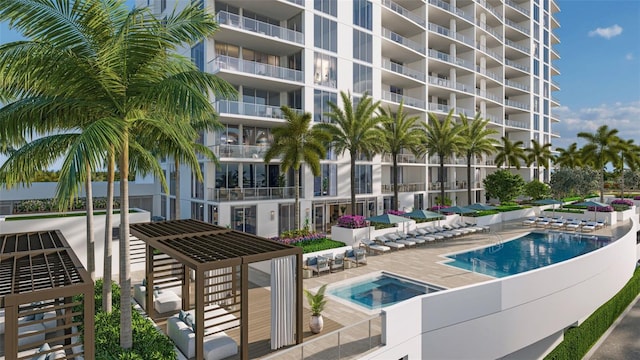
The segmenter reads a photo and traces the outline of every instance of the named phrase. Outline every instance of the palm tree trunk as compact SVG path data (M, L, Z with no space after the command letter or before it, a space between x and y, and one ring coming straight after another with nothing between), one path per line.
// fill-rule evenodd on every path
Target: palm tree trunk
M393 181L394 205L393 204L394 210L398 210L399 206L398 185L398 171L397 158L397 154L393 153L392 152L393 160L393 167L392 171Z
M602 167L600 170L600 202L603 202L604 200L604 170Z
M120 346L124 349L130 349L132 346L132 319L131 296L130 260L129 241L129 201L128 197L129 191L128 186L129 164L129 153L128 148L129 141L128 134L125 129L122 141L122 148L120 160L120 230L119 253L120 260L119 269L119 274L121 290L120 323Z
M115 165L115 160L114 147L112 146L109 153L107 169L107 191L105 225L104 263L103 268L103 300L102 307L103 311L110 313L112 310L112 288L111 284L112 278L112 218L114 203L113 199L114 193Z
M178 159L176 159L178 158L174 159L175 163L175 220L177 220L181 219L181 208L180 204L181 200L180 189L180 173L179 169L180 167L180 163Z
M475 202L473 201L472 200L472 196L471 185L472 177L471 172L472 168L471 164L472 156L471 154L467 154L467 186L468 204L466 205L470 205Z
M356 199L355 178L355 166L356 155L355 151L351 151L350 154L350 163L351 167L350 170L351 192L351 215L356 215L356 211L355 207L356 203Z
M440 169L439 178L441 190L440 188L441 197L440 200L440 205L443 206L445 205L445 195L444 174L444 157L445 156L441 155L439 156L440 160Z
M92 194L91 171L91 167L89 162L85 162L86 174L86 200L85 198L86 213L87 259L87 269L93 281L95 281L95 241L93 221L93 199Z
M295 196L294 209L294 226L296 230L300 229L300 215L299 192L299 168L295 169L294 167L294 192Z

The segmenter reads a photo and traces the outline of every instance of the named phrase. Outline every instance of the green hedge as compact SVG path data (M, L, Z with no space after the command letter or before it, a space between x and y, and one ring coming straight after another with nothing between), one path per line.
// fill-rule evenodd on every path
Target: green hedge
M619 293L599 308L587 319L578 327L567 329L564 335L564 341L557 346L554 350L545 357L545 360L581 359L600 338L620 315L637 296L640 292L640 270L636 269L634 275Z
M333 240L326 238L322 239L295 243L293 245L303 248L303 253L308 253L326 250L336 248L342 247L346 246L345 243Z

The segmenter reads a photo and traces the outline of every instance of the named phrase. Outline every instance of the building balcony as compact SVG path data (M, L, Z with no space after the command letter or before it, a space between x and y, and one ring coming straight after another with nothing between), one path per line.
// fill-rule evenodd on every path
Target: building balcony
M505 24L515 29L528 36L529 36L530 32L531 31L527 28L508 19L505 19Z
M503 56L494 51L479 43L477 43L476 46L477 49L487 54L492 57L499 62L502 62L503 60Z
M422 45L414 41L404 37L386 28L382 28L382 37L408 48L421 54L425 54L425 47Z
M493 36L494 37L501 42L503 41L503 36L496 30L490 27L485 23L478 21L477 24L477 26Z
M500 117L493 115L486 115L486 113L483 117L484 119L488 119L490 123L501 125L503 124L503 119Z
M505 4L510 7L518 11L528 17L530 13L529 10L519 5L513 1L511 0L505 0Z
M507 126L524 129L529 129L529 124L525 122L521 121L511 120L505 120L505 125Z
M436 111L440 112L447 113L449 112L451 108L449 105L443 104L439 104L430 102L428 108L429 111Z
M529 91L529 86L512 80L506 79L504 83L505 85L527 92Z
M260 76L299 83L304 83L304 73L301 71L273 65L251 61L241 59L222 55L221 55L209 62L211 71L211 73L216 73L222 71L231 71Z
M425 183L406 183L402 184L398 184L398 192L414 192L425 191ZM382 193L393 193L394 188L393 184L383 184L382 183L381 188Z
M528 46L524 46L517 43L511 40L507 39L505 40L505 44L522 52L528 55L530 53L530 49Z
M505 98L504 103L505 105L513 107L524 110L529 110L530 106L527 104L518 101L506 99Z
M429 57L435 59L456 65L472 70L474 69L471 63L461 58L455 57L443 52L438 51L433 49L429 49L429 54L428 52Z
M295 198L295 187L264 187L242 188L237 187L233 189L219 188L208 188L208 201L224 202L235 201L273 200L280 199L291 199ZM302 186L300 190L301 195L303 193Z
M394 2L390 0L382 0L382 5L386 8L406 18L423 27L424 27L426 22L425 19L413 13L409 10Z
M422 157L417 158L415 155L411 154L397 154L396 158L398 164L424 164L425 159L426 158ZM382 156L382 162L385 163L393 163L391 154L385 154L383 155Z
M467 84L456 82L450 81L450 80L432 76L429 76L429 83L435 85L457 90L469 93L472 93L473 86Z
M216 20L220 25L232 27L237 29L251 32L266 36L273 37L283 40L293 42L304 46L304 33L299 32L264 22L241 16L224 11L219 11L216 16Z
M511 67L515 68L524 72L529 73L530 68L529 66L520 64L514 61L509 59L505 59L505 64Z
M465 190L467 189L467 185L466 181L458 181L454 182L444 182L444 189L447 190ZM433 191L437 190L441 190L441 183L439 182L433 182L429 184L429 190Z
M424 73L407 67L390 61L389 59L383 58L382 61L382 68L383 68L392 72L406 76L414 79L421 82L424 82L426 77Z
M497 103L502 104L502 99L501 97L497 95L487 91L483 91L479 89L476 89L476 95L480 96L493 101Z
M496 8L489 5L486 1L487 0L478 0L478 3L488 10L495 16L499 19L501 20L503 15L502 14L499 9Z
M476 71L481 74L486 76L500 83L502 83L503 79L503 77L489 70L484 69L479 66L476 66Z
M214 103L214 107L219 114L228 114L237 115L258 117L274 119L283 119L284 117L282 111L279 106L272 106L250 103L226 100L219 100ZM298 109L291 109L298 114L302 114L304 110Z
M425 101L404 95L398 94L382 90L382 99L399 104L400 102L404 101L404 105L418 108L425 109Z
M263 159L264 155L269 148L269 144L259 145L234 145L224 144L222 145L213 145L209 147L218 158L250 159Z
M452 14L454 14L458 16L471 22L475 21L474 20L474 15L469 13L465 13L463 10L451 5L448 3L441 0L429 0L429 4L433 5L446 11Z
M473 39L456 32L454 32L447 28L433 23L429 23L428 26L429 31L433 32L446 37L460 41L470 46L473 46Z

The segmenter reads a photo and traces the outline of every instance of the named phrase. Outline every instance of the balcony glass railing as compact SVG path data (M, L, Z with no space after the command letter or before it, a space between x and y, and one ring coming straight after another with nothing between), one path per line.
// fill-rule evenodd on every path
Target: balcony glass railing
M521 45L511 40L507 39L506 38L505 43L507 45L517 49L525 53L529 54L529 52L530 48L526 46Z
M424 27L425 25L425 19L417 15L406 9L400 5L390 0L382 0L382 4L387 8L399 14Z
M422 100L414 98L404 95L398 94L382 90L382 99L397 103L404 101L404 105L407 106L417 107L423 109L425 108L425 102Z
M476 48L484 52L500 62L504 61L503 60L503 56L481 44L477 43L476 46Z
M503 124L502 120L503 119L497 116L491 115L485 115L483 116L486 120L487 119L492 123L493 123L501 125Z
M474 18L473 14L467 13L466 13L462 10L456 7L452 6L448 3L441 0L429 0L429 4L430 4L445 10L449 12L457 15L473 23L474 19Z
M399 164L406 163L412 164L419 163L423 163L425 159L423 158L425 157L416 158L416 156L412 154L398 154L396 157L397 161ZM382 157L382 162L387 163L393 163L391 154L384 154Z
M225 114L225 113L238 115L253 116L270 118L283 119L283 114L279 106L272 106L257 104L234 101L226 100L219 100L214 103L214 107L218 113ZM298 114L302 114L304 112L300 109L291 109Z
M514 1L510 0L506 0L505 3L507 5L513 8L526 15L527 16L529 16L529 10L515 3Z
M433 103L430 102L429 105L429 111L438 111L448 113L450 110L451 109L449 105Z
M480 22L478 20L477 24L479 27L487 32L492 35L499 40L502 41L503 39L502 35L496 30L495 30L487 25L486 23Z
M472 86L467 84L456 82L451 81L447 79L443 79L438 77L430 76L429 79L429 83L435 85L446 87L452 89L454 89L465 92L471 92Z
M449 29L439 25L433 23L429 23L428 27L430 31L434 32L447 37L452 38L472 46L474 41L470 38L456 32L453 32Z
M450 55L430 48L429 53L429 57L443 61L473 70L471 63L463 59L456 57Z
M209 147L214 153L218 158L234 158L261 159L264 155L269 147L269 144L262 145L213 145Z
M424 54L425 50L424 46L423 46L418 43L414 41L404 37L388 29L384 28L382 32L383 37L400 44L405 46L420 53Z
M489 5L486 1L487 0L478 0L478 3L488 10L493 14L499 19L502 19L502 15L499 9L493 7Z
M514 107L525 110L527 110L529 109L529 105L518 101L505 99L504 104L509 106Z
M508 19L505 19L505 24L506 24L516 29L525 34L529 35L529 29L512 21Z
M519 89L525 91L529 91L529 86L526 85L512 80L506 79L504 83L505 83L505 85Z
M382 58L382 67L393 72L401 74L415 79L424 82L425 80L425 75L424 73L404 66L393 62L388 59Z
M528 124L522 121L510 120L505 120L505 125L508 126L525 129L527 129L529 128Z
M487 76L499 82L501 82L503 81L503 77L491 71L484 69L479 66L476 66L476 70L477 72Z
M492 93L487 91L483 91L479 89L476 89L476 94L483 97L494 101L500 103L502 103L501 97Z
M244 60L232 57L222 55L217 57L210 62L211 72L215 73L221 70L228 70L241 72L249 74L269 77L284 80L302 83L304 80L303 72L301 71L257 62Z
M412 192L425 191L425 183L405 183L401 184L398 184L398 192ZM385 193L392 193L394 189L394 188L393 184L382 184L382 192Z
M525 72L529 72L529 66L523 65L515 62L515 61L507 59L505 59L505 64L512 67L519 69Z
M208 188L208 201L226 202L229 201L248 201L270 199L288 199L295 198L295 187L261 187L241 188L236 188L231 189L221 188ZM302 187L299 193L303 193Z
M219 11L216 16L218 23L222 25L227 25L236 28L261 34L300 44L304 44L304 36L302 33L275 25L230 13L225 11Z

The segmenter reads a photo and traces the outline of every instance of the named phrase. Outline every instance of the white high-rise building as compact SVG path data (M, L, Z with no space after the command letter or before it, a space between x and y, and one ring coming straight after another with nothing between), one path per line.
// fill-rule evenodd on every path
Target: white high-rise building
M533 138L542 144L551 143L557 136L552 125L558 121L550 110L560 104L551 94L560 89L553 79L559 72L552 62L560 57L553 47L560 42L554 32L560 25L553 16L560 10L554 0L394 0L226 0L206 0L203 5L214 14L221 28L215 35L191 49L191 55L196 64L230 82L240 93L236 100L212 99L226 130L204 135L202 139L220 158L220 167L204 159L201 164L205 179L203 183L197 181L187 168L180 169L181 216L199 219L265 236L274 236L293 227L293 174L281 174L278 159L265 165L263 155L272 140L271 129L282 124L280 105L312 113L315 122L326 121L327 101L340 102L339 91L350 91L356 98L367 92L385 108L396 109L402 100L406 111L428 121L427 111L443 117L451 110L473 117L477 111L499 132L498 136L522 142L527 148ZM327 231L340 215L350 212L349 157L330 152L322 164L322 175L315 178L306 167L301 176L301 223L319 231ZM399 210L431 207L440 192L438 160L434 157L417 158L407 152L399 157ZM390 208L392 201L391 158L379 155L371 159L358 159L356 163L357 214L376 215ZM447 157L444 176L446 195L453 204L468 205L466 189L471 185L474 202L485 202L482 180L496 169L493 158L477 159L472 168L472 183L468 185L466 159ZM169 161L165 164L172 191L160 196L160 215L173 219L175 204L174 166ZM535 178L547 181L549 174L544 168L537 174L536 166L522 167L518 172L527 180ZM173 9L176 1L151 1L150 5L160 17Z

